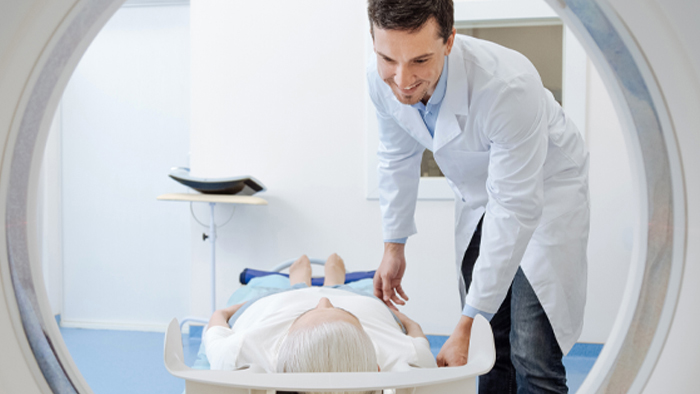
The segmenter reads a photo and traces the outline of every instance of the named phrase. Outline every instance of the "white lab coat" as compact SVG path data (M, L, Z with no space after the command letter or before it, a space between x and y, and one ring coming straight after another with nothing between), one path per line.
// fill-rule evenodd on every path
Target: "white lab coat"
M475 265L472 282L465 299L466 304L484 312L495 313L502 302L519 266L523 269L549 318L562 351L567 354L578 338L582 328L587 276L586 249L589 225L588 154L581 136L549 91L544 88L535 67L521 54L489 42L458 34L448 61L447 89L438 116L433 139L416 109L398 102L390 89L380 78L373 63L368 69L369 93L376 107L379 124L379 185L384 239L402 238L416 233L414 214L418 189L420 164L424 149L430 149L456 196L456 255L458 268L479 220L484 212L480 255Z

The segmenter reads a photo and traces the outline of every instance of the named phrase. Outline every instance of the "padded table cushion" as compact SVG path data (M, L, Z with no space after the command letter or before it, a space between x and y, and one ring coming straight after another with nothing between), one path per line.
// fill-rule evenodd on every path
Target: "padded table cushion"
M239 277L240 283L246 285L251 279L271 275L280 275L288 278L289 274L271 271L265 271L246 268L241 273ZM345 283L351 283L362 279L373 278L376 271L358 271L346 273L346 278ZM324 277L312 278L312 286L323 286Z

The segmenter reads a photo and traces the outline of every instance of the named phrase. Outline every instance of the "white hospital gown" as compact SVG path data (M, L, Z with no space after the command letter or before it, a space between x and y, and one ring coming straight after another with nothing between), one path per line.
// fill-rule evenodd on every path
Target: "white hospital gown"
M373 342L377 355L378 364L382 371L400 371L415 367L425 368L437 367L428 342L425 338L414 338L404 334L388 308L378 299L339 289L324 287L311 287L274 294L258 300L242 313L231 328L217 326L209 328L205 333L203 339L207 357L212 370L237 370L243 368L252 368L274 373L276 369L278 351L282 338L295 319L302 313L316 306L322 297L327 297L335 307L343 308L356 316Z

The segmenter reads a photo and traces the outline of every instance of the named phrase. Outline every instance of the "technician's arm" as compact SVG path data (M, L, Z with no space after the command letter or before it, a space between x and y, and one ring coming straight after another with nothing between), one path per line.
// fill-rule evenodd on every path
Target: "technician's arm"
M241 304L236 304L229 307L217 310L213 313L209 321L208 326L210 327L217 326L221 326L229 328L228 321L240 308L240 307L246 303L239 303Z
M370 75L370 95L375 105L379 127L378 170L380 207L382 214L383 238L385 242L385 249L383 257L374 279L374 291L376 296L381 299L394 310L396 304L403 305L408 298L402 288L401 283L406 264L403 251L405 239L416 232L414 218L420 175L420 165L424 148L411 136L386 112L382 98L378 95L377 90L372 88L373 83L384 83L373 81Z
M438 367L460 366L466 364L468 360L469 346L470 342L471 330L473 322L473 318L463 315L461 318L452 334L443 345L436 359Z
M540 221L544 202L544 166L548 145L548 115L544 92L540 81L534 75L523 75L513 79L494 101L484 121L485 129L491 144L489 165L486 186L488 197L482 230L480 254L474 267L472 281L465 300L466 307L462 314L472 317L475 310L494 313L498 310L516 273L528 244Z
M443 346L437 358L438 366L459 366L467 363L473 316L478 312L489 318L498 310L516 273L531 237L540 220L543 207L543 167L547 152L548 134L548 120L541 82L531 75L524 75L514 79L496 98L484 123L491 143L490 160L486 185L488 198L482 231L481 250L473 271L472 282L467 294L463 315L453 333Z
M379 160L378 171L378 180L380 207L382 215L383 239L387 241L405 238L416 233L416 228L414 218L420 178L420 166L424 147L396 123L394 119L377 109L377 117L379 125L379 145L377 155Z

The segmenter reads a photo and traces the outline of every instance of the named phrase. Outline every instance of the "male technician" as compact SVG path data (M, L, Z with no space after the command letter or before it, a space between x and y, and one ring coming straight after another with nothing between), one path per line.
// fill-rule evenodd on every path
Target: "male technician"
M496 340L497 360L493 371L479 380L480 393L567 393L566 379L562 358L574 344L581 332L586 290L586 249L589 225L588 178L588 155L580 134L542 83L533 65L519 53L482 40L455 34L452 0L369 0L368 10L377 62L368 68L368 83L379 121L379 184L385 246L383 258L374 279L375 294L391 306L408 299L400 284L406 267L404 252L405 239L416 232L414 218L423 150L430 149L456 196L456 246L466 293L462 317L438 356L439 366L454 366L466 364L472 321L477 313L490 319Z

